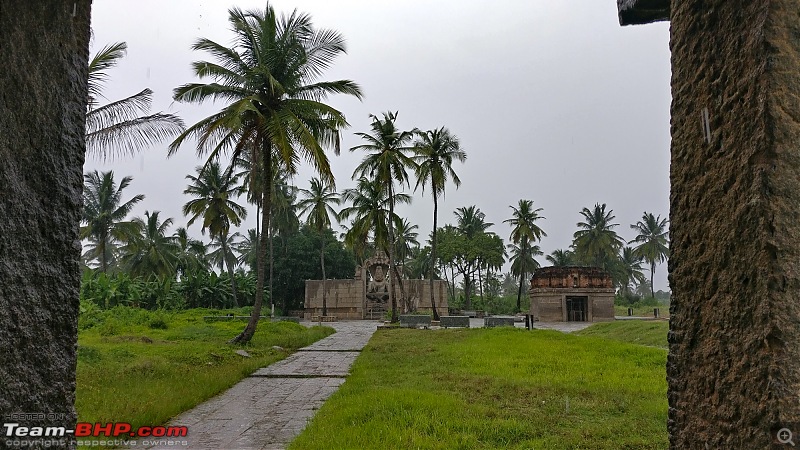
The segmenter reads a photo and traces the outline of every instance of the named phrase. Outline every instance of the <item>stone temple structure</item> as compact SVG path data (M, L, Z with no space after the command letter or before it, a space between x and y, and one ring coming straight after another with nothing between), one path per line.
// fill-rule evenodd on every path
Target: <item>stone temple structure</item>
M531 280L531 288L529 292L531 303L530 313L537 320L548 322L573 321L589 322L614 320L614 290L611 277L607 272L597 268L571 266L573 267L545 267L536 270Z
M391 307L389 300L389 259L382 254L366 260L364 266L357 266L354 279L336 280L325 280L325 287L327 291L327 314L338 319L382 319ZM416 311L420 313L432 312L430 300L430 281L402 279L403 290L397 284L396 289L398 312ZM304 318L309 319L322 314L322 280L306 280ZM437 311L444 316L448 312L447 295L447 283L443 280L434 280L434 294ZM405 302L402 296L405 292Z

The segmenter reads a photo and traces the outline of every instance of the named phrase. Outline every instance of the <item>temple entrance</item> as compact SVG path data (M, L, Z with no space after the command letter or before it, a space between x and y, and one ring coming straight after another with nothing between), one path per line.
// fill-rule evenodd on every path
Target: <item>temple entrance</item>
M583 322L588 320L588 296L571 296L566 298L566 303L567 321L574 321Z

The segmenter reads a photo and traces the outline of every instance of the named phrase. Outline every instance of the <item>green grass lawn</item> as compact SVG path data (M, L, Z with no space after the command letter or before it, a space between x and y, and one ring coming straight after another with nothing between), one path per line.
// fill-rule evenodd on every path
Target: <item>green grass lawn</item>
M220 314L220 311L192 310L173 314L129 308L116 308L109 311L94 311L88 316L82 315L80 324L83 329L79 332L76 405L79 421L94 422L122 421L131 423L134 427L162 424L172 417L225 390L257 369L283 358L292 351L331 334L334 330L327 327L308 328L291 322L261 323L250 345L244 346L227 345L226 341L240 332L246 324L242 321L207 323L202 320L203 315ZM244 349L253 357L247 358L233 353L238 349ZM271 349L275 345L283 347L284 351Z
M650 321L636 320L619 320L614 322L598 323L573 334L579 335L604 338L613 340L666 349L668 348L667 335L669 328L669 322L665 320L654 320Z
M355 363L349 379L323 406L301 435L291 445L291 449L369 449L388 448L495 449L499 448L574 449L661 449L669 446L666 429L667 411L665 372L666 351L597 337L568 335L558 332L496 328L465 330L394 330L377 332Z

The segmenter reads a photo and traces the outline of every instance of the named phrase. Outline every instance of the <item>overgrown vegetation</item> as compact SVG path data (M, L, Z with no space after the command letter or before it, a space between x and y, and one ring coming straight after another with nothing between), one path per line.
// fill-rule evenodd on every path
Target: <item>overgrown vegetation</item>
M347 382L323 406L307 428L290 446L296 449L334 448L513 448L660 449L668 446L666 429L667 410L665 372L666 354L664 350L617 342L603 338L567 335L551 331L529 331L510 329L478 329L429 332L422 330L399 330L375 334L357 361Z
M206 323L202 316L224 314L247 315L250 309L216 310L196 309L178 312L154 311L122 306L104 310L84 301L79 321L79 328L76 405L79 421L104 423L115 421L129 422L135 427L159 424L225 390L257 369L281 359L296 349L310 344L333 333L333 329L326 327L307 328L292 322L259 322L257 333L248 346L228 345L224 342L242 330L242 321ZM234 352L243 348L251 357L243 357ZM271 346L280 346L284 350L276 350Z

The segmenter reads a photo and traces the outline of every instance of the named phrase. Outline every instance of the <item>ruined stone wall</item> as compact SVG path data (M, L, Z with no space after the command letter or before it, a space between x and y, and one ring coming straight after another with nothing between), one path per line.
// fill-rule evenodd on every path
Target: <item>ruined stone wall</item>
M531 299L531 314L540 321L547 322L559 322L564 320L564 316L562 304L562 294L553 292L536 293L532 291L529 295Z
M72 428L75 422L74 404L78 303L80 281L78 229L80 218L84 140L90 7L90 1L22 1L0 0L0 59L3 63L0 79L0 214L3 223L0 235L0 417L13 413L47 413L64 414L53 419L20 421L21 425L64 426Z
M365 281L360 279L351 279L349 280L326 280L328 315L335 316L339 319L364 319L364 303ZM417 306L417 311L423 313L431 313L429 280L403 280L406 294ZM322 309L322 280L307 280L305 294L305 311L304 316L307 320L316 315L321 315ZM447 282L442 280L434 280L434 292L437 309L441 315L445 315L448 309L447 294ZM398 301L398 309L402 310L402 302ZM387 301L386 309L390 310L391 306ZM399 287L396 292L400 295Z
M614 320L615 316L614 305L614 297L613 293L608 294L597 294L589 296L589 300L591 304L592 320L593 322L602 321L609 321Z
M325 285L327 292L327 314L342 319L362 319L364 303L364 282L360 280L326 280ZM309 319L313 316L322 314L322 280L307 280L305 292L305 318Z
M669 265L672 293L668 367L669 429L672 448L779 448L775 435L782 426L800 434L800 177L800 0L708 0L671 3L672 96L671 212L670 217L671 256Z
M417 307L417 312L422 313L431 313L432 309L430 299L430 280L403 280L406 294ZM443 280L434 280L434 293L437 310L441 315L447 315L448 307L447 282ZM398 288L398 296L400 291Z

